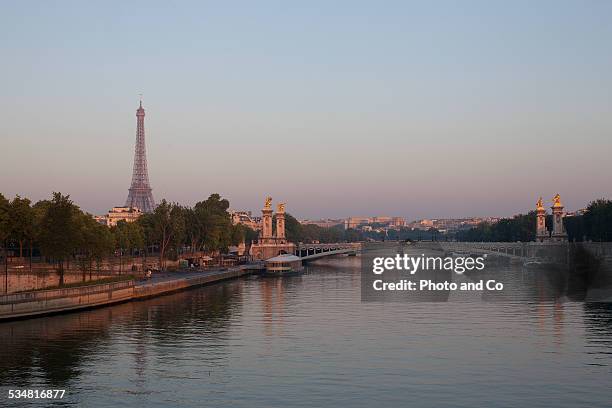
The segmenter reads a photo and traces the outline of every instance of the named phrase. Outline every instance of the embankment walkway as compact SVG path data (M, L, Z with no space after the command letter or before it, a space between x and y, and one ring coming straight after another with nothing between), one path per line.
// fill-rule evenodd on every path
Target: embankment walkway
M150 280L137 282L133 280L110 283L89 285L76 287L34 291L4 295L0 295L0 321L36 317L44 315L69 312L158 296L189 288L237 278L248 275L261 268L260 264L250 264L219 270L195 271L164 273L157 274Z

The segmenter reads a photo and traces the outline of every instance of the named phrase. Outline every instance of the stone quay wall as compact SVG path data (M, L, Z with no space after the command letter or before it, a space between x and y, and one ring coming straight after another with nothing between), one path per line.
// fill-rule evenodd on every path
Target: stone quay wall
M181 290L191 287L199 286L224 280L236 278L252 273L252 271L242 268L237 268L226 271L216 272L205 275L171 279L173 280L140 284L135 287L134 294L135 299L152 297Z
M137 283L133 280L118 282L58 289L33 291L28 292L0 295L0 321L10 319L33 317L46 314L66 312L95 307L133 300L143 299L162 295L193 287L209 284L225 280L238 278L252 273L262 267L259 263L218 271L187 272L181 277L181 272L177 272L175 276Z
M134 280L127 281L67 288L19 293L0 296L0 319L15 318L61 312L116 303L132 299L134 294Z

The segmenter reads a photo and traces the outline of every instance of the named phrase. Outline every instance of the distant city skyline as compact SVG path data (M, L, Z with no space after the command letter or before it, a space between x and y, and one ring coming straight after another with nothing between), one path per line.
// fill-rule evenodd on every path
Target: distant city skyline
M0 134L2 138L0 192L9 197L18 194L36 200L49 198L54 190L67 194L85 210L98 215L123 204L130 184L136 129L134 113L141 91L147 111L146 127L149 176L156 202L165 199L190 206L216 192L229 199L233 209L259 211L267 194L287 204L287 211L300 219L339 218L380 215L401 216L407 219L507 216L532 210L539 195L548 202L558 192L568 212L583 208L592 200L612 196L612 120L612 31L610 2L476 2L467 3L312 3L296 5L263 2L232 5L182 2L178 5L144 2L101 4L69 3L5 3L0 14L0 73L5 80L0 98Z

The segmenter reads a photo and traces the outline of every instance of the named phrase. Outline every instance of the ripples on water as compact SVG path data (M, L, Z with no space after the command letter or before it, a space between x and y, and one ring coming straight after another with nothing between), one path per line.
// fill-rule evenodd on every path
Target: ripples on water
M22 406L26 403L6 400L7 388L66 388L66 397L55 406L105 407L110 406L184 406L271 407L278 406L319 407L424 406L607 407L611 406L612 308L607 304L590 304L556 296L554 284L519 269L499 270L514 296L488 298L477 295L451 302L361 302L359 258L336 258L312 264L303 276L276 279L250 278L200 288L142 302L135 302L79 313L0 324L0 383L4 406Z

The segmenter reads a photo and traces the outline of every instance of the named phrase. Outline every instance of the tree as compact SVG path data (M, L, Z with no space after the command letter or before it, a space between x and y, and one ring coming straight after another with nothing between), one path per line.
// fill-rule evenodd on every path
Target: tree
M131 223L127 223L127 232L130 244L129 248L132 254L134 250L140 250L144 247L145 243L144 235L144 231L141 225L132 221Z
M520 214L510 218L501 219L497 222L492 224L484 222L468 230L460 231L456 234L457 241L474 242L482 241L487 242L514 242L518 241L527 242L535 240L536 224L536 213L533 211L526 214Z
M172 257L173 260L177 260L181 249L183 246L186 239L186 229L185 214L184 207L174 203L170 212L170 216L172 223L172 232L170 242L170 248L174 250Z
M183 208L183 215L185 222L185 233L187 242L190 248L192 253L194 253L200 249L203 244L203 236L204 234L202 222L203 224L203 220L201 219L193 208Z
M584 216L580 215L575 215L573 216L567 216L563 218L564 226L566 231L570 242L578 242L583 241L586 236L586 232L584 222Z
M612 200L598 199L589 204L583 216L585 232L589 239L596 241L610 241L612 238Z
M9 233L10 239L15 241L19 246L19 258L23 257L23 247L25 242L29 242L31 251L31 243L34 237L35 217L35 212L31 205L30 199L22 198L17 195L10 203L8 207L9 225Z
M127 250L131 247L130 241L130 237L128 231L128 224L125 220L120 220L115 226L111 227L111 233L113 237L114 244L114 248L119 251L120 259L120 274L123 269L123 252Z
M9 217L8 213L9 207L9 203L0 192L0 242L4 250L5 276L5 292L8 292L8 263L6 245L6 241L8 237L9 233Z
M149 218L143 221L149 224L150 229L147 231L150 235L149 240L159 245L159 256L160 268L165 267L165 259L167 251L172 243L180 242L184 239L185 223L182 215L182 211L180 206L174 203L169 203L164 199L156 208Z
M81 255L81 269L83 273L83 282L85 279L85 273L88 269L91 281L92 268L93 262L96 261L98 268L103 258L108 256L112 252L114 245L114 239L109 229L105 226L100 224L94 220L90 214L79 213L79 248Z
M34 232L30 247L30 253L32 253L35 244L40 250L40 241L42 226L43 219L47 211L51 204L51 200L41 200L37 202L32 206L34 217Z
M52 200L48 204L40 223L40 232L39 239L42 252L47 256L53 259L58 265L58 270L60 274L60 285L64 284L64 262L73 254L79 243L80 235L80 222L79 218L80 212L79 208L71 202L69 194L65 196L58 192L54 192Z
M285 233L288 241L292 242L296 242L296 243L305 241L305 237L303 231L302 226L297 219L287 212L285 215ZM312 240L312 237L307 237L311 240ZM277 227L274 224L273 228Z
M202 242L208 251L226 250L231 243L232 239L232 222L228 211L230 202L226 199L221 199L220 195L215 193L210 195L208 199L197 203L194 207L195 217L198 219Z
M254 230L247 226L242 224L237 224L232 226L231 241L231 245L238 245L243 242L248 243L255 241L258 237L258 233Z
M245 233L245 239L244 237L245 242L250 244L251 243L257 241L259 235L257 231L247 226L243 225L242 226Z
M129 236L127 229L129 224L124 220L120 220L116 225L111 227L110 230L113 236L114 240L115 247L120 250L126 250L130 247Z
M139 217L136 223L142 231L144 243L144 251L145 261L148 254L149 248L153 247L157 244L157 240L155 234L155 226L153 213L145 213Z
M0 241L4 244L9 235L10 231L9 214L9 202L0 192Z

